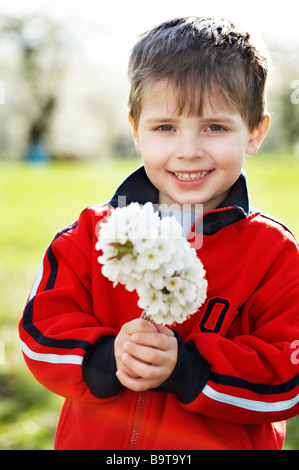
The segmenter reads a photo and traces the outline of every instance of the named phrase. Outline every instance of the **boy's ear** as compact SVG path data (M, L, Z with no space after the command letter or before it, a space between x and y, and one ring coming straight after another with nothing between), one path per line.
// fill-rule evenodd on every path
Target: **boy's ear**
M130 114L129 116L129 120L132 130L133 139L134 141L136 150L138 154L141 154L140 141L138 131L139 130L135 128L135 126L133 118Z
M254 155L256 154L264 139L268 131L270 124L270 115L267 113L265 113L262 119L259 123L257 127L251 133L246 152L247 155Z

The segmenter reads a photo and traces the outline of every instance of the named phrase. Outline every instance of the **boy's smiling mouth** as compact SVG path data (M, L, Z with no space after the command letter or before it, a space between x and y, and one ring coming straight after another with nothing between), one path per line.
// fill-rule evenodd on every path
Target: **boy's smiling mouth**
M189 172L170 172L174 175L175 175L178 180L183 181L195 181L200 179L206 176L210 173L211 169L207 171Z

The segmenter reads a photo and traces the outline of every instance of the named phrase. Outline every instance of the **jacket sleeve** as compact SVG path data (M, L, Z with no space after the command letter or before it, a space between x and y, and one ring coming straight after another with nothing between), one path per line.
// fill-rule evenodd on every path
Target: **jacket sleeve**
M20 344L27 364L34 376L45 386L52 391L65 397L90 401L117 395L122 388L115 374L116 369L113 350L114 337L119 333L112 328L100 325L93 312L91 273L91 255L94 226L91 222L88 209L80 217L75 223L58 233L47 250L39 268L19 325ZM95 395L94 391L95 374L97 377Z
M213 333L199 332L191 334L184 343L179 338L179 359L173 374L162 386L163 391L168 391L176 395L182 407L191 412L199 413L220 419L238 423L255 424L285 420L299 414L299 328L298 313L299 287L298 246L290 237L277 252L267 274L254 293L248 300L232 326L229 337Z

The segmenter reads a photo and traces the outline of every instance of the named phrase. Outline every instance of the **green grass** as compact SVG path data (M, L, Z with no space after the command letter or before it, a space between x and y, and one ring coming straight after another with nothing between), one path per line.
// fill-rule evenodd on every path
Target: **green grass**
M245 169L247 173L250 199L252 205L280 220L292 231L299 241L299 222L297 205L299 200L299 159L293 154L288 152L284 153L273 152L273 153L258 155L254 157L247 157L245 164Z
M31 166L24 163L0 163L0 341L5 342L5 363L0 365L0 449L52 449L54 436L62 399L43 388L31 375L25 365L18 345L17 326L38 265L45 250L57 231L77 218L80 213L86 206L105 201L111 196L120 182L141 163L139 159L129 159L82 163L54 163L44 166ZM270 153L249 159L246 164L252 204L280 219L289 226L299 240L299 223L296 204L298 200L299 161L289 154L282 157ZM299 422L297 417L289 421L285 449L299 449Z

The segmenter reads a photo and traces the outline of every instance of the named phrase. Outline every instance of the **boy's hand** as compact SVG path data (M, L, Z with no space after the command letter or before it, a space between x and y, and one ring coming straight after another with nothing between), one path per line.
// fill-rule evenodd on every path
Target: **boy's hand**
M172 331L161 325L155 325L147 321L140 319L125 323L115 341L115 354L117 369L117 376L122 385L134 391L143 391L160 386L171 374L177 362L178 349L177 340Z
M125 352L124 346L127 342L131 340L131 336L136 332L145 333L156 333L157 329L154 324L144 320L140 319L134 319L134 320L123 325L120 331L115 340L114 350L117 370L122 370L132 377L140 377L128 367L123 363L122 357Z

